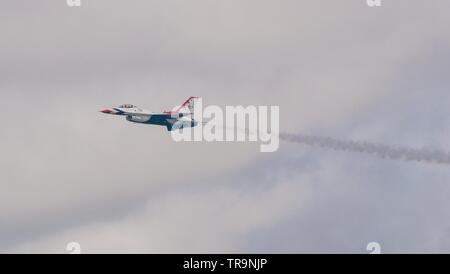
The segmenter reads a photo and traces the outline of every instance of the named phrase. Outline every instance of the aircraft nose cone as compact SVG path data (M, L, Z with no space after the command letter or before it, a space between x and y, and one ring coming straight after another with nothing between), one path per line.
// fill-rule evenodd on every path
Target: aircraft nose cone
M105 109L100 112L107 114L111 114L112 112L113 111L109 109Z

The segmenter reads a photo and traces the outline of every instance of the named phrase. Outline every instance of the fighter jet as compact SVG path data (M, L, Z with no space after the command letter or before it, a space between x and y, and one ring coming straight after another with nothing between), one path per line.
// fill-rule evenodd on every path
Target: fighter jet
M189 97L182 105L175 107L173 111L164 111L161 113L157 113L145 110L130 104L124 104L118 107L103 110L100 112L107 114L125 116L127 121L135 123L148 124L164 126L170 131L187 127L195 127L199 123L193 119L194 109L194 101L199 97Z

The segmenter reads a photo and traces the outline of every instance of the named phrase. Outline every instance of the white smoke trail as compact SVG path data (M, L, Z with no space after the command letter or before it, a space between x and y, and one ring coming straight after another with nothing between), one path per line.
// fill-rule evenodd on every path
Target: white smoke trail
M342 151L347 151L371 154L378 157L407 161L423 161L429 163L450 164L450 152L434 149L420 149L407 147L393 146L382 144L359 141L353 141L341 140L332 138L306 135L300 134L296 134L280 133L280 139L289 142L322 147Z
M279 139L287 142L296 143L327 148L339 151L346 151L370 154L380 158L385 158L404 161L412 161L442 164L450 164L450 152L444 150L421 148L415 148L404 146L398 146L362 141L343 140L327 137L300 134L284 133L280 133ZM224 125L220 125L226 130L237 130L245 132L247 134L263 134L256 131L252 132L247 128L228 127ZM202 124L207 125L207 121Z

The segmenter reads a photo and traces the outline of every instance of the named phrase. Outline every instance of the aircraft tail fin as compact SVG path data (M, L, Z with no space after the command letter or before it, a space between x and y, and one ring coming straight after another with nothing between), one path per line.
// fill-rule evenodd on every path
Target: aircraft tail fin
M174 115L172 114L178 114L184 110L186 112L187 109L190 112L186 114L192 114L194 113L194 108L195 100L199 98L200 97L195 97L191 96L182 104L178 106L174 107L172 111L165 111L162 113Z
M194 112L194 108L195 100L199 98L200 97L195 97L191 96L181 105L178 108L175 112L179 112L181 110L185 108L189 109L189 111L192 115Z

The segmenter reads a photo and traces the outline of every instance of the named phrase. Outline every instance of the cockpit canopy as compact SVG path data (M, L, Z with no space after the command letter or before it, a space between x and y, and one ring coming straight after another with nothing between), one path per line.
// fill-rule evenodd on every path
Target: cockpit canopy
M120 108L129 109L130 108L134 108L136 107L130 104L125 104L118 107Z

